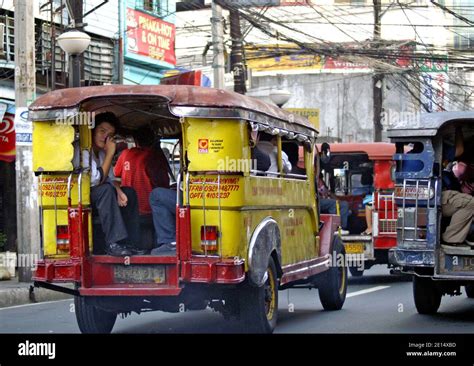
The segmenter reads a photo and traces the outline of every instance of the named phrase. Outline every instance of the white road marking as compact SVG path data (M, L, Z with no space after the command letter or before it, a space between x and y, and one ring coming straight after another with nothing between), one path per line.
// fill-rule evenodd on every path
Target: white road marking
M4 307L0 308L0 311L3 310L19 308L38 305L45 304L55 303L67 301L71 301L74 299L66 299L62 300L58 300L52 301L41 302L26 304L19 305L8 307Z
M391 287L389 286L377 286L375 287L374 287L358 291L349 293L346 296L347 298L365 294L381 290L386 289Z

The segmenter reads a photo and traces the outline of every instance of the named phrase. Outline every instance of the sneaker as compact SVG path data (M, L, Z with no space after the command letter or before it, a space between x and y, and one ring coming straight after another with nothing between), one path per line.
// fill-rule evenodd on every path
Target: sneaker
M474 248L474 241L466 239L465 242L467 244L470 246L473 246Z
M341 235L349 235L350 232L347 230L342 230L340 231ZM335 231L334 234L337 235L339 234L339 231Z
M167 243L160 246L151 250L151 255L160 256L172 256L176 255L176 242L171 242L173 243Z
M120 245L116 243L112 243L107 245L105 251L107 255L116 256L128 256L132 255L132 252L126 246Z
M127 249L130 250L133 255L147 255L150 251L151 250L145 249L141 249L134 246L127 246Z

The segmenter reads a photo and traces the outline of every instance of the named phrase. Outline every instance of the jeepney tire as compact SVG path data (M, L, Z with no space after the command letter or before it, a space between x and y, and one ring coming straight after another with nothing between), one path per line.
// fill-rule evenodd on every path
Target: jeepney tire
M75 296L74 300L76 319L81 332L91 334L106 334L111 332L116 321L117 315L116 313L105 311L87 303L85 298L81 296Z
M415 305L417 310L419 314L435 314L438 310L441 302L442 294L438 289L434 281L430 278L424 277L414 276L413 281L413 293Z
M243 283L239 295L239 300L240 320L245 332L252 333L272 333L276 327L278 315L278 292L279 282L277 276L276 264L270 255L267 271L268 277L264 285L256 287L247 282Z
M350 266L349 269L350 272L353 277L362 277L364 272L364 269L361 270L356 267L352 266Z
M329 311L336 310L340 310L343 306L346 298L347 288L347 268L345 256L345 249L340 238L337 235L334 240L332 255L332 262L329 269L325 271L323 280L320 283L318 287L320 301L324 309ZM343 257L342 266L336 265L341 263L338 259L342 255ZM334 259L334 253L336 257Z
M468 298L474 298L474 285L466 285L465 287L465 291Z

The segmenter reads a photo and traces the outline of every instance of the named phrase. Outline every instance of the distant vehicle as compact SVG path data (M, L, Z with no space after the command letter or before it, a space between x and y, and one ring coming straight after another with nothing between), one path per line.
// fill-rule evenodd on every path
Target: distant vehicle
M349 202L350 213L348 224L349 235L342 236L349 264L353 262L358 264L358 257L363 256L364 266L353 265L348 268L353 276L362 276L364 271L376 264L386 264L391 268L388 258L388 250L396 246L396 216L397 210L394 198L394 183L391 177L391 171L394 167L393 156L395 152L395 145L387 143L333 143L331 147L331 156L329 162L321 166L326 184L338 200ZM363 199L373 193L374 197L372 205L372 234L363 234L367 227L367 219Z

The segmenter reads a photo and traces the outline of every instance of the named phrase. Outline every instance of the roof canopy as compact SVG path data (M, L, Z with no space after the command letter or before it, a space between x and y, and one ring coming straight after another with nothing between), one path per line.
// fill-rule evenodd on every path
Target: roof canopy
M209 118L238 118L254 122L262 123L285 129L294 130L298 133L304 133L315 137L318 132L308 120L300 116L288 112L282 109L259 100L229 91L211 88L183 85L109 85L56 90L39 97L30 107L31 119L35 121L44 120L50 120L55 114L60 113L67 115L73 115L81 110L101 112L108 110L114 111L120 119L130 120L130 111L137 113L159 116L166 119L184 117Z

